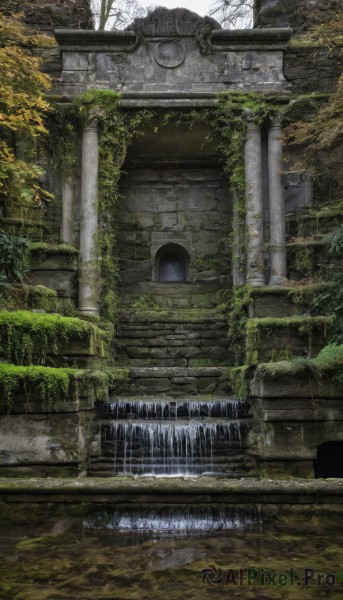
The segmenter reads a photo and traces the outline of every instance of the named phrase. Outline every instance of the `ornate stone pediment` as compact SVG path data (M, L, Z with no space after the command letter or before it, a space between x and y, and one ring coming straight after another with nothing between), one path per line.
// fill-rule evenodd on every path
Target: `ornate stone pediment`
M205 28L210 31L216 29L221 29L220 24L215 20L209 17L202 17L184 8L168 9L164 7L158 7L143 18L136 18L127 30L136 32L146 37L157 36L195 36L199 30Z

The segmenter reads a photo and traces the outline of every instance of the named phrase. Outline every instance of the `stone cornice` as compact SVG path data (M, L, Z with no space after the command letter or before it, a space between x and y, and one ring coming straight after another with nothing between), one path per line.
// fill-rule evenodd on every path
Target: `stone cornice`
M137 37L135 31L105 31L83 30L55 29L55 35L56 39L62 51L71 52L132 52L135 48L137 44ZM269 29L227 30L213 30L211 37L211 46L213 51L218 52L229 50L284 50L292 34L292 30L288 28L275 28ZM159 38L147 36L148 40L158 41Z
M92 52L132 52L136 46L136 33L132 31L105 31L83 30L56 29L54 33L57 41L62 51L71 52L83 51Z
M214 51L235 50L256 50L260 49L269 50L282 50L286 49L287 44L292 35L292 29L288 28L269 28L267 29L224 30L216 30L212 31L211 40L211 46Z

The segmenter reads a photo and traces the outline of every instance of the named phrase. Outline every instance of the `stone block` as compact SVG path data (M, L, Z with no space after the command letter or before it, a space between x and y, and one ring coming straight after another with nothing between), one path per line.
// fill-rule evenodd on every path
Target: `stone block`
M0 423L1 434L0 439L0 469L7 467L21 467L28 468L35 467L38 472L41 464L44 469L72 464L76 466L79 474L85 470L86 454L85 441L89 438L91 424L93 420L92 411L83 416L79 413L52 414L8 415L2 417Z
M71 271L76 272L78 267L78 253L72 254L65 254L62 252L57 252L54 254L45 254L42 252L30 252L30 267L31 271Z
M59 297L62 298L70 298L75 299L77 295L77 288L76 275L74 271L61 271L39 270L30 272L30 280L33 285L41 285L56 290Z

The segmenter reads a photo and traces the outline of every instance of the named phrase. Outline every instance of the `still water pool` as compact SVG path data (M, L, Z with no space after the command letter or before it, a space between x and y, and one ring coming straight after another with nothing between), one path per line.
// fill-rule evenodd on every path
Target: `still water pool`
M70 518L47 520L34 524L2 525L0 551L0 600L146 600L168 600L220 598L265 600L270 599L316 599L327 598L338 600L343 599L343 525L340 515L284 515L263 524L259 518L254 524L247 518L241 524L237 521L223 525L230 528L210 532L173 530L172 524L168 524L162 533L154 532L147 521L144 533L125 530L125 525L120 532L113 528L113 520L102 514L84 519Z

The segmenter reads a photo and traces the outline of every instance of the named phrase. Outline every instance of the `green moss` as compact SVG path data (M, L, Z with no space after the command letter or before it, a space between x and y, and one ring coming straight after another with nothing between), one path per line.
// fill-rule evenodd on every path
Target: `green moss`
M307 120L311 119L315 115L322 104L330 98L330 94L314 93L312 94L306 94L298 96L290 101L288 106L285 110L285 118L291 120L296 120L300 119Z
M318 382L322 376L327 375L333 380L343 383L343 345L335 344L332 343L325 346L315 358L310 359L302 357L297 357L290 361L282 361L275 363L264 363L258 366L258 376L267 376L270 378L276 379L283 375L298 377L306 374Z
M38 253L48 255L59 253L66 255L79 255L79 250L75 247L69 244L61 243L63 244L53 244L42 242L35 242L30 245L29 250L32 253Z
M143 313L147 311L152 312L158 312L161 310L163 311L162 307L158 303L153 295L146 294L142 294L133 301L132 308L137 314Z
M249 309L252 304L252 296L254 288L250 286L242 286L244 287L234 289L230 296L228 304L228 335L231 349L232 349L235 355L235 361L238 365L242 363L244 354L245 344L245 327L249 314Z
M130 370L126 368L103 368L99 370L87 370L67 368L53 368L42 366L21 366L0 362L0 408L8 413L12 410L15 397L19 392L23 394L27 402L32 398L48 404L49 408L53 408L57 402L64 402L69 398L78 399L80 385L93 386L95 400L105 400L108 396L108 388L119 382L127 380L130 374Z
M328 317L320 316L316 317L302 316L294 316L290 317L266 318L256 318L248 319L245 326L246 332L246 359L248 364L255 364L259 362L260 349L265 349L269 342L270 338L277 334L277 330L285 328L292 330L296 330L299 335L306 335L308 339L308 352L311 353L312 337L314 331L322 330L325 338L326 337L328 328L333 324L333 317ZM269 360L274 361L280 361L292 359L293 353L292 347L287 347L283 349L269 350Z
M56 354L62 346L74 338L81 341L88 339L91 350L95 348L103 355L105 351L106 334L94 325L80 319L53 314L43 314L26 311L17 311L13 312L0 312L0 350L3 358L16 364L45 364L46 356L49 348Z
M252 378L252 373L250 367L244 366L231 368L227 369L228 381L235 399L242 400L246 400L250 395L250 385Z
M59 369L35 366L26 367L3 363L0 362L0 407L10 414L13 404L14 394L21 390L25 394L26 398L33 396L43 401L48 403L50 407L59 400L66 400L69 392L70 381L69 376L73 371L70 369Z
M325 346L319 353L316 358L312 359L312 363L320 372L325 371L334 371L333 378L337 381L343 382L343 344L338 344L332 343Z
M59 305L59 300L56 290L40 285L34 286L23 284L18 284L14 285L8 284L0 284L0 309L24 309L28 308L37 309L41 309L50 312L56 311Z

